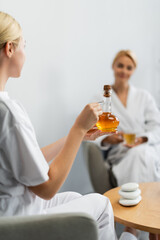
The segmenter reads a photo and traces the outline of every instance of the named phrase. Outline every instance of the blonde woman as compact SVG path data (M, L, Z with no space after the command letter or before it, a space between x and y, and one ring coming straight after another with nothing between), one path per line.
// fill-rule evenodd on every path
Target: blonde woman
M24 49L25 43L20 26L10 15L0 12L0 217L9 216L58 213L67 212L84 212L89 214L94 218L97 223L99 231L99 239L104 240L108 239L111 240L116 238L114 227L114 221L112 208L109 199L99 194L91 194L83 196L77 193L70 192L57 194L57 192L65 180L69 172L78 150L81 143L84 138L90 139L101 134L98 130L94 135L90 134L86 134L88 130L92 128L98 120L98 116L103 112L98 103L88 104L79 115L67 136L50 145L40 149L36 139L33 127L25 110L17 101L13 101L5 90L5 85L10 77L19 77L25 60L25 53ZM121 239L136 239L135 235L125 232ZM49 166L48 164L54 157L54 161Z
M100 143L101 149L106 150L106 160L112 165L112 169L119 186L127 182L135 182L160 181L160 113L153 98L150 93L145 90L134 87L129 81L137 66L137 60L135 54L129 50L123 50L118 52L113 61L112 67L115 79L112 87L113 91L112 96L112 112L119 117L120 122L119 129L119 134L115 134L107 137L101 137ZM136 134L134 145L124 144L123 133L131 133Z
M112 88L113 89L112 96L112 112L119 118L120 122L118 129L119 133L108 136L102 136L96 140L98 144L104 153L105 160L111 165L113 177L110 178L113 185L117 181L118 186L128 182L145 182L160 181L160 113L153 98L150 93L142 89L134 87L129 81L137 66L137 59L134 53L129 50L121 50L116 55L113 61L112 66L114 77L114 82ZM134 144L124 144L124 139L123 137L124 133L131 133L136 134L136 138ZM158 235L150 234L150 240L158 240Z

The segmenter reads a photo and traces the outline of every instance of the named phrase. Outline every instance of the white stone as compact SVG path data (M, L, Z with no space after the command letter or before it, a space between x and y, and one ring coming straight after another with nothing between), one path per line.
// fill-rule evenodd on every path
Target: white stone
M135 199L141 194L141 190L138 188L137 190L130 192L132 191L128 192L120 190L119 191L119 195L124 198L129 199Z
M121 198L119 201L120 204L124 206L132 206L136 205L141 201L142 197L140 195L138 198L134 199L127 199Z
M139 186L139 184L132 182L124 184L121 186L121 190L123 191L127 191L128 192L137 190Z

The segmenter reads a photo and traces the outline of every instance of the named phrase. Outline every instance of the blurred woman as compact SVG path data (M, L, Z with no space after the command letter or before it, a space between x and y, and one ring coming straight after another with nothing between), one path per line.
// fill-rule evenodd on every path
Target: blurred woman
M123 50L118 52L113 61L112 66L115 80L112 86L113 91L112 94L112 113L119 117L120 123L118 129L119 133L104 137L99 138L98 142L102 150L105 150L106 156L106 160L111 164L113 172L117 180L118 185L121 185L127 182L135 182L160 181L160 113L153 98L150 93L145 90L134 87L129 81L137 66L137 60L135 54L129 50ZM124 133L137 134L133 144L124 144L124 138L123 140Z

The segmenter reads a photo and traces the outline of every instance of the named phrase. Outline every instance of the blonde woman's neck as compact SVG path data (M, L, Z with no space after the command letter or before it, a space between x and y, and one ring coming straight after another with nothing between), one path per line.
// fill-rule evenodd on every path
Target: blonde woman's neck
M0 91L4 91L5 90L5 86L7 82L8 78L7 74L3 71L0 69Z
M112 86L113 90L117 93L128 92L129 86L128 82L127 82L123 84L124 83L119 83L115 82Z

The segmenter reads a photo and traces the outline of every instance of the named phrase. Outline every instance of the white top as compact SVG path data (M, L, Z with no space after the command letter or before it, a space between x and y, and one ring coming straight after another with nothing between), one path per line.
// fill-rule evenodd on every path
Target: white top
M35 186L40 184L48 180L48 173L49 167L38 145L33 127L23 107L16 101L11 100L6 92L0 92L0 216L27 215L36 214L40 214L42 211L42 206L43 200L36 196L36 195L29 191L28 186Z

